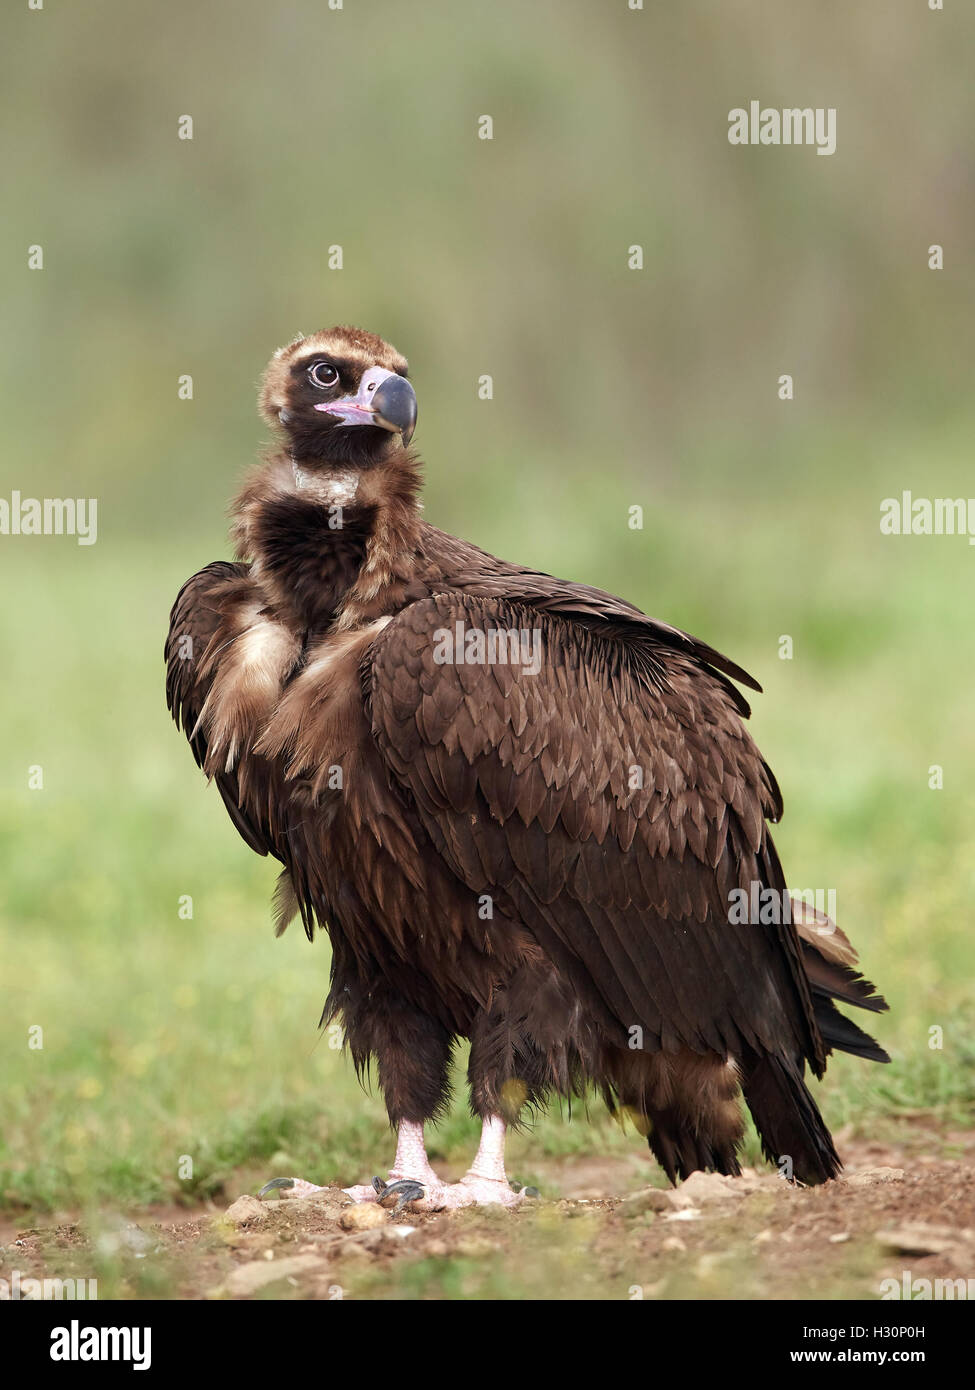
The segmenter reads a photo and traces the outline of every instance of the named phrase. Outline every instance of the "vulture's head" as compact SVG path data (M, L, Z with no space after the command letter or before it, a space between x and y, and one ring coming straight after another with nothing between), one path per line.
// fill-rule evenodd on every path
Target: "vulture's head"
M294 340L274 354L265 372L260 397L260 409L266 420L284 433L295 460L365 467L384 456L391 445L407 445L413 433L417 412L416 396L407 378L408 364L400 353L376 335L353 327L336 327Z

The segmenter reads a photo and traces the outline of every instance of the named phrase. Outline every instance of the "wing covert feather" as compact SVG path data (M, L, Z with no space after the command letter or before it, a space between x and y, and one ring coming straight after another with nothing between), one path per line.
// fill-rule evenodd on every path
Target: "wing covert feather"
M660 645L650 680L643 655L631 662L628 642L521 604L446 592L403 609L372 645L367 673L373 734L395 781L406 790L453 872L476 893L496 894L623 1031L637 1024L660 1046L736 1052L743 1044L801 1052L818 1066L822 1050L793 927L732 924L728 917L730 891L782 876L764 822L780 810L778 787L742 722L727 680L682 645ZM535 674L527 664L437 661L437 637L461 622L466 630L535 630L540 637L541 665Z

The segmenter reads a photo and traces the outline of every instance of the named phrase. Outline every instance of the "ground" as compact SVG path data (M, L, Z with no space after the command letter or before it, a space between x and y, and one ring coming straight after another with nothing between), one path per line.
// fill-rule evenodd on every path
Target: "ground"
M643 1155L554 1159L532 1170L543 1191L514 1212L485 1209L394 1217L376 1207L352 1206L338 1188L316 1199L256 1201L252 1196L199 1208L151 1208L127 1217L117 1212L26 1226L6 1216L0 1223L0 1276L88 1278L97 1270L99 1298L522 1299L879 1299L886 1278L902 1293L904 1280L975 1279L975 1131L937 1130L920 1117L901 1121L891 1141L838 1140L847 1165L842 1179L811 1190L789 1186L768 1169L748 1169L739 1181L698 1174L678 1190L646 1185L652 1171Z

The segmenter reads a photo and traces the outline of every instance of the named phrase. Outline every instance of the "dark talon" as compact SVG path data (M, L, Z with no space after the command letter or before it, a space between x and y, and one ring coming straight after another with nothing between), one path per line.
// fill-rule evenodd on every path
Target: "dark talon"
M526 1198L539 1197L540 1193L538 1188L533 1186L527 1186L522 1189L523 1193Z
M258 1193L258 1197L262 1197L271 1190L278 1189L289 1189L294 1187L294 1178L276 1178L268 1182Z
M408 1203L424 1198L425 1190L422 1184L413 1180L400 1180L388 1185L378 1178L374 1178L373 1185L377 1192L378 1203L388 1209L388 1199L395 1195L396 1203L392 1210L394 1215L398 1214Z

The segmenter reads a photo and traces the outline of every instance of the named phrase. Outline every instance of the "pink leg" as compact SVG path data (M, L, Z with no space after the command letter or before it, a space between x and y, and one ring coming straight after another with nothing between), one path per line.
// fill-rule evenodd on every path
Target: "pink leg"
M499 1116L489 1116L483 1121L481 1137L477 1153L470 1169L457 1184L444 1184L431 1169L426 1155L421 1125L400 1126L396 1160L390 1175L391 1182L407 1179L422 1183L425 1195L408 1202L416 1210L436 1211L484 1204L514 1206L523 1201L523 1194L514 1192L508 1184L504 1163L504 1149L507 1125ZM373 1188L357 1187L345 1190L357 1200L376 1200L376 1194Z
M504 1153L507 1125L499 1116L488 1116L482 1123L482 1133L478 1149L467 1176L492 1181L507 1182L504 1160Z
M445 1187L430 1165L426 1151L422 1124L409 1121L401 1121L398 1127L396 1152L393 1166L389 1174L390 1183L409 1179L423 1185L427 1199L438 1193ZM356 1201L377 1201L377 1193L372 1185L357 1185L343 1190Z
M425 1147L422 1124L403 1120L398 1127L396 1154L389 1176L390 1183L412 1181L423 1186L423 1196L408 1202L414 1209L432 1211L483 1204L514 1206L523 1201L523 1192L515 1193L508 1184L504 1163L504 1149L507 1125L499 1116L489 1116L483 1120L480 1143L471 1167L458 1184L444 1184L437 1176L429 1162ZM288 1185L289 1195L304 1197L326 1190L301 1179L276 1180L267 1187ZM377 1193L373 1185L356 1185L343 1191L355 1201L377 1201Z
M447 1206L462 1206L474 1204L499 1204L513 1207L523 1200L523 1192L514 1193L508 1182L504 1162L504 1153L507 1125L501 1117L492 1115L483 1119L480 1143L471 1167L459 1183L446 1188Z

